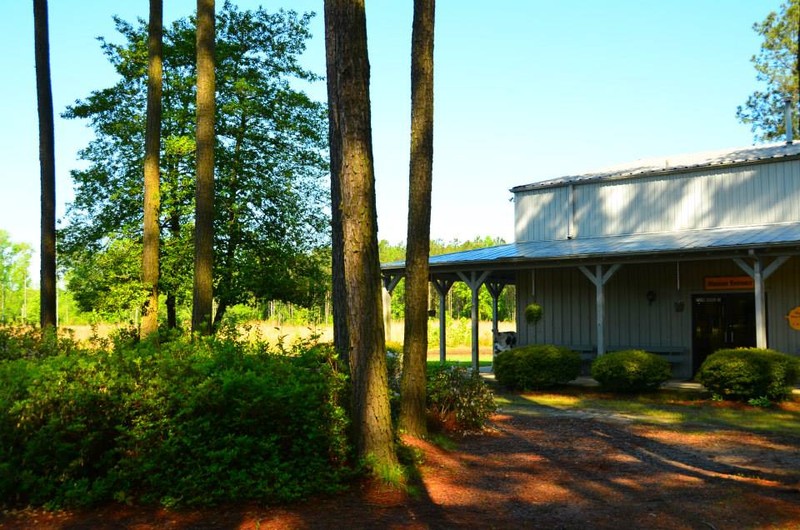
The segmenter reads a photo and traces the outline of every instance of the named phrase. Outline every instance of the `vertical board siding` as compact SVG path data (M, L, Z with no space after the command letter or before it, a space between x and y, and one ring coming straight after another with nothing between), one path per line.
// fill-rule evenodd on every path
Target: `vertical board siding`
M800 160L713 169L692 172L575 184L575 237L593 237L767 224L800 220ZM569 187L565 186L528 190L516 194L515 232L517 241L543 241L567 238Z
M787 317L789 312L794 308L800 306L800 259L792 257L771 276L765 283L767 300L767 334L768 346L772 349L795 355L800 354L800 331L790 328ZM770 262L766 259L765 265Z
M518 193L515 197L515 237L517 241L546 241L566 239L569 219L568 212L568 187L559 187Z
M674 375L678 377L691 377L690 355L692 346L692 296L705 293L704 279L709 276L741 276L745 273L730 259L684 262L680 263L680 286L678 286L676 263L630 264L622 266L606 285L606 343L608 351L630 347L644 349L681 348L688 352L686 363L677 366ZM535 297L532 296L531 271L524 271L518 277L518 329L520 344L548 343L577 347L592 347L596 345L595 326L596 318L594 285L575 267L540 269L535 271ZM791 328L786 318L791 309L800 305L800 258L793 257L766 281L768 341L769 348L796 355L800 353L800 332ZM524 307L535 300L544 308L542 321L535 325L527 324L524 319ZM656 293L656 300L651 305L645 296L650 289ZM684 302L684 311L676 311L675 302ZM768 265L773 258L765 258L764 265Z

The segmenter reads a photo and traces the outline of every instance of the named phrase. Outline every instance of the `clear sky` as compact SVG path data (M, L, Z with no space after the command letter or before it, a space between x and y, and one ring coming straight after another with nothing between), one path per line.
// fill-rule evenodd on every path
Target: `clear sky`
M751 26L781 5L779 0L500 0L490 3L474 0L439 0L436 13L435 72L435 126L432 238L447 240L495 235L513 241L513 208L509 187L643 158L749 145L753 134L735 119L736 109L757 86L750 59L761 43ZM368 38L372 72L371 91L380 237L396 244L406 239L410 102L410 49L412 0L367 0ZM39 176L32 9L31 0L0 0L3 15L0 24L2 125L0 129L0 228L9 231L13 240L39 245ZM81 167L76 154L92 137L84 122L63 120L59 116L67 105L115 82L114 73L102 55L96 36L114 39L112 14L128 20L147 16L147 0L50 0L51 69L56 119L56 163L59 218L73 195L69 170ZM269 11L281 8L317 12L304 64L324 75L323 0L233 0L242 10L262 3ZM165 0L165 22L192 13L195 0ZM311 89L313 96L323 101L326 87L322 81Z

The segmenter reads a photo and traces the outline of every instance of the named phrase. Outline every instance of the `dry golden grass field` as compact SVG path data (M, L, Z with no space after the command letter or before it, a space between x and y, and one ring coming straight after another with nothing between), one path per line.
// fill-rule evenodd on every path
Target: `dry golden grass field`
M253 321L241 325L241 332L254 339L264 340L272 344L282 343L290 344L299 339L308 339L316 336L322 342L333 341L333 332L331 326L296 325L271 321ZM463 321L459 323L451 323L448 333L446 356L447 360L469 362L471 358L470 339L464 328L469 329L470 323ZM123 326L108 324L100 324L95 326L86 325L66 326L62 329L72 334L74 338L80 341L87 341L93 336L104 338L108 337ZM491 361L492 357L492 322L482 321L479 325L479 339L480 361ZM429 361L439 360L438 321L431 321L430 329L436 331L429 336ZM393 321L387 333L387 342L402 343L404 328L404 321ZM514 323L507 322L499 324L501 330L513 329ZM452 325L460 327L453 332Z

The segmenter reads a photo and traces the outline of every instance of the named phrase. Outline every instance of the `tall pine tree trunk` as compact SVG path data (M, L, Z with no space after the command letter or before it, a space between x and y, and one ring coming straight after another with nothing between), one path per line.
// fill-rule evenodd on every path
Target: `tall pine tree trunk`
M53 328L57 325L56 286L55 203L56 197L55 182L54 123L49 53L48 0L34 0L35 57L39 130L39 145L41 196L40 201L41 213L40 264L40 324L42 329Z
M160 144L161 122L162 72L162 24L163 0L150 0L148 39L148 70L147 115L145 139L144 180L144 213L142 273L143 282L149 292L142 312L141 337L147 337L158 331L159 261L160 226L159 222L160 202Z
M333 247L339 250L343 297L335 298L334 304L338 306L333 317L347 327L352 393L351 414L354 438L358 454L374 471L387 470L397 465L389 407L388 386L377 237L377 219L370 119L369 78L364 0L325 0L325 14L333 209L334 213Z
M194 272L192 331L210 335L212 328L212 311L213 291L212 287L213 251L214 188L215 96L214 48L215 42L215 0L197 0L197 107L196 114L197 124L196 133L197 155Z
M415 0L412 37L411 76L411 93L412 101L409 186L408 230L407 234L404 351L401 389L400 428L414 436L423 437L427 434L426 421L426 384L428 300L428 290L433 149L433 59L435 0Z

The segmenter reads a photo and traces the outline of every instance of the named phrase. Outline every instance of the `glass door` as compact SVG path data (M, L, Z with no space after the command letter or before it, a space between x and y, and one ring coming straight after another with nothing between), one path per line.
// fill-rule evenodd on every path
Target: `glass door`
M696 373L709 354L719 349L725 348L754 347L756 343L755 316L755 305L754 294L749 293L740 293L702 294L693 296L692 311L693 339L692 349L693 357L693 373Z

